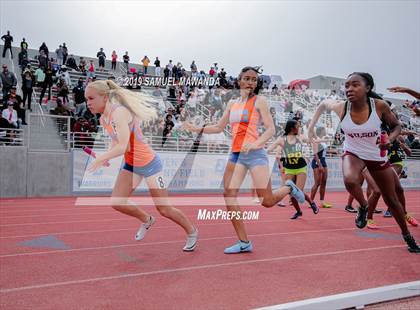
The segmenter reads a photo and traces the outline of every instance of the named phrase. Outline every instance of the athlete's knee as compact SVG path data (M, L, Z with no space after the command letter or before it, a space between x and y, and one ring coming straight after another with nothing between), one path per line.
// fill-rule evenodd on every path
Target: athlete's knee
M171 209L171 207L167 206L156 206L157 209L160 215L164 216L162 217L168 217L166 218L170 217Z
M225 188L223 194L225 198L232 198L237 196L237 190L233 189Z
M122 197L111 197L111 207L115 209L116 210L120 210L122 207L127 206L128 202L128 198Z
M266 208L270 208L274 206L275 202L274 200L267 197L262 199L264 200L261 203L262 206Z

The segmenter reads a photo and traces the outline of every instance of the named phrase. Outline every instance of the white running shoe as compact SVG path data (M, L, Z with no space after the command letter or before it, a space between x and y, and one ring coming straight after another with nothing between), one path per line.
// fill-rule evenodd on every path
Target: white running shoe
M193 251L196 248L197 244L198 234L198 230L197 228L193 228L195 229L194 232L188 235L187 234L187 238L185 246L183 247L183 251L189 252Z
M140 227L135 236L135 240L139 241L143 239L144 238L146 233L155 222L155 218L152 216L150 216L150 218L148 222L144 223L142 223Z

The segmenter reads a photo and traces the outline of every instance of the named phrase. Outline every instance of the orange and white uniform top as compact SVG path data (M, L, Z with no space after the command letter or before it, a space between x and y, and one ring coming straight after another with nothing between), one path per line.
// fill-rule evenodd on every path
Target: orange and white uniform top
M239 102L234 102L231 106L230 110L229 121L231 126L232 138L232 152L240 152L242 147L246 143L253 143L259 138L258 127L260 123L261 117L255 106L257 96L255 95L247 100L246 104Z
M129 144L127 150L124 155L125 161L129 165L137 167L141 167L145 166L151 162L155 158L156 154L152 148L144 141L144 137L140 125L140 121L137 117L133 115L133 120L129 124L130 131ZM118 104L114 104L111 108L110 118L107 121L103 115L102 115L100 119L100 123L114 142L118 142L118 138L112 118L112 114L117 108L125 106Z

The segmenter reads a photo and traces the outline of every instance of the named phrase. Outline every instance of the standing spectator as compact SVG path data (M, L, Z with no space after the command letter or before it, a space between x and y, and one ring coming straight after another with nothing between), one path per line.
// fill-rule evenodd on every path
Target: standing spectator
M47 67L48 59L47 55L45 54L44 50L40 50L40 54L38 56L38 61L39 65L41 68L45 68Z
M86 72L86 59L85 61L84 57L80 57L79 64L79 71L83 73L84 75Z
M64 80L69 87L73 86L72 85L69 73L67 69L67 66L64 65L61 67L61 71L60 78L64 79Z
M178 79L178 69L176 65L173 65L172 70L172 78L173 76L176 82Z
M2 86L3 100L7 100L7 97L10 91L13 86L16 86L17 82L17 80L14 74L8 70L7 64L6 66L4 63L2 67L4 72L0 73L0 78Z
M212 77L214 77L214 76L216 72L214 69L214 67L211 67L209 71L209 75Z
M13 60L12 46L13 38L10 34L10 31L7 31L7 34L2 36L1 38L4 42L3 52L2 57L5 58L6 52L8 48L10 51L11 57Z
M42 88L40 96L40 104L42 104L42 101L46 90L48 87L48 94L47 101L51 100L51 89L53 84L53 80L55 75L53 69L52 71L51 63L49 63L47 68L44 70L45 78L44 82L42 84Z
M72 91L73 95L73 97L76 109L76 114L79 115L86 109L86 101L84 93L85 93L85 89L83 84L83 78L79 78L77 86L74 87Z
M70 116L70 112L64 105L63 107L62 100L59 98L57 98L57 105L55 109L53 111L52 109L52 114L56 115L65 116Z
M146 76L147 72L148 66L150 62L149 58L145 55L141 61L143 65L144 69L144 73Z
M164 73L164 77L165 79L169 78L170 74L170 70L168 66L169 65L165 66Z
M68 56L68 49L66 45L66 43L63 43L62 47L63 53L63 64L66 64Z
M27 52L28 48L28 44L25 40L25 38L23 38L20 44L21 50L26 50Z
M45 43L46 42L43 42L39 49L40 55L42 50L48 59L49 56L49 52L48 48Z
M173 118L171 114L168 114L165 119L165 126L163 131L162 140L162 148L165 143L172 129L175 125L173 121L172 120Z
M154 63L155 67L155 75L160 77L161 76L161 72L160 61L157 56L156 59Z
M58 83L57 84L57 97L62 97L63 99L63 104L65 105L69 103L68 95L69 93L69 89L68 85L64 79L65 78L60 78Z
M93 61L94 60L90 60L90 63L87 71L88 78L91 77L93 78L95 75L95 69Z
M35 80L36 85L41 86L43 85L45 78L45 73L43 68L42 67L38 67L34 74Z
M127 51L126 51L124 56L123 57L123 61L126 68L127 74L129 73L129 64L130 58Z
M30 70L27 70L23 73L22 78L22 84L23 102L23 106L25 106L26 102L26 98L28 102L28 108L31 112L32 111L31 106L31 101L33 90L33 88L35 84L35 78L33 74L32 74Z
M116 69L116 65L118 56L117 55L115 49L112 53L111 57L112 59L111 65L111 69L115 71Z
M22 74L24 70L25 69L29 62L28 57L27 50L23 49L19 52L18 57L18 63L21 68Z
M191 71L193 76L195 76L197 72L197 67L194 60L193 60L190 66Z
M59 48L55 51L57 58L58 63L60 66L64 64L63 59L64 61L64 51L62 45L59 45Z
M4 109L2 113L2 118L6 120L9 128L17 128L19 127L18 122L17 111L12 107L14 107L14 103L12 101L8 101L7 108L8 109Z
M169 64L168 62L167 67L169 70L169 75L171 78L172 74L173 66L172 60L169 60Z
M23 125L27 125L26 122L25 118L26 114L25 111L25 107L21 96L16 93L16 86L13 86L10 92L10 95L8 101L13 103L13 109L17 112L18 122L18 123L22 122Z
M73 55L69 55L71 56L68 58L66 63L64 64L68 65L66 66L74 70L78 71L78 67L77 66L76 61Z
M102 72L104 70L105 66L105 62L106 56L104 52L103 53L103 48L100 48L100 50L97 54L96 57L98 58L99 62L99 68Z

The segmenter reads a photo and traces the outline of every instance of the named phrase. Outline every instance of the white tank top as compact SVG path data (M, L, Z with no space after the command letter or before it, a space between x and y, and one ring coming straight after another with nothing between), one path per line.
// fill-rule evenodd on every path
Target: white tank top
M352 121L350 112L351 110L351 104L348 100L345 116L341 122L341 129L343 130L345 137L343 150L350 152L356 155L361 159L373 161L378 161L382 162L387 160L387 156L381 157L380 154L380 150L378 147L381 130L381 124L382 122L378 116L376 111L376 107L374 99L370 98L370 104L371 110L369 118L365 123L358 125Z

